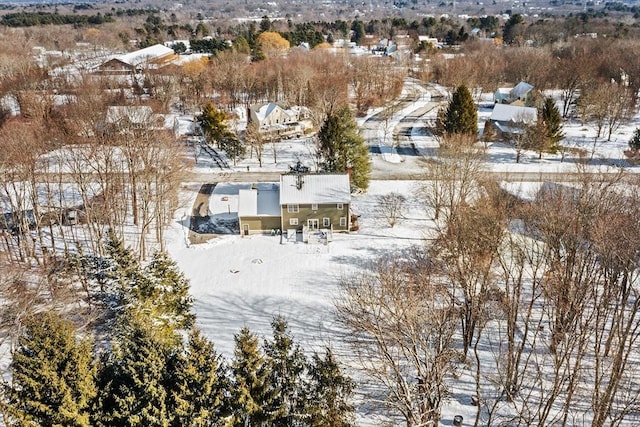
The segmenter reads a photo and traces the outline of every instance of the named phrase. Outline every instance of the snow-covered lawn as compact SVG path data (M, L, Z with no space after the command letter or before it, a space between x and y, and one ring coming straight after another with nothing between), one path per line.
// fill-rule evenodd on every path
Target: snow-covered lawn
M431 225L419 203L413 201L412 195L418 183L407 181L375 181L366 194L353 195L353 212L359 215L359 231L349 234L334 234L334 240L327 245L317 245L301 243L281 243L280 236L259 236L242 237L238 235L222 236L201 245L186 246L184 231L179 220L188 210L176 213L176 219L167 236L169 243L168 250L191 282L191 292L194 297L198 325L215 343L217 350L228 356L232 356L235 334L244 326L265 337L271 333L270 323L275 315L286 316L296 341L307 351L321 350L329 344L340 354L347 350L341 344L341 330L335 325L333 303L339 295L340 282L373 265L377 259L407 250L413 245L421 245ZM390 228L383 217L376 210L377 196L390 192L402 193L408 197L407 210L404 216L394 228ZM237 212L237 199L221 200L233 188L250 184L218 184L211 198L210 208L212 216Z
M292 334L306 351L318 350L331 344L339 354L348 351L341 343L341 332L334 319L334 300L340 296L340 283L361 271L372 267L380 257L396 256L416 245L424 245L433 224L427 211L414 196L419 183L414 181L372 181L366 194L353 194L353 212L359 215L359 231L349 234L337 234L329 245L312 245L301 243L281 243L280 236L258 236L244 237L229 235L216 238L204 244L188 246L184 237L185 230L180 219L190 214L190 205L176 213L176 220L167 235L169 243L168 250L190 280L199 327L214 341L218 350L227 356L232 354L235 334L244 326L263 336L270 334L270 323L274 316L283 315L288 319ZM590 170L616 170L623 167L630 172L637 172L638 168L627 164L623 153L632 134L640 119L636 118L616 131L611 140L594 142L594 128L570 122L563 127L566 137L562 144L585 152ZM515 163L516 153L513 147L497 142L488 144L486 169L495 171L546 172L573 172L581 160L574 150L563 159L560 154L544 154L540 160L535 152L524 152L519 163ZM263 167L259 166L255 158L243 160L230 171L286 171L299 160L314 168L313 140L307 138L282 142L277 146L277 162L269 149L265 150ZM470 396L473 392L473 378L464 372L459 372L456 380L451 379L452 395L443 405L443 423L447 425L455 414L463 414L465 421L474 419L476 408L470 404ZM233 216L237 211L237 189L250 183L219 183L211 198L210 213L213 218ZM397 192L407 196L409 209L394 228L390 228L376 208L378 195ZM374 168L401 167L406 171L419 173L425 167L418 162L407 162L395 155L373 155ZM411 140L422 153L433 156L437 145L436 141L416 127L411 134ZM504 187L531 198L541 183L510 183ZM359 414L358 425L373 425L378 422L366 414ZM479 111L480 127L491 112L489 106ZM415 109L424 107L429 100L421 99L414 104ZM215 170L202 164L195 169L204 173ZM400 114L410 113L412 108L405 108ZM395 125L399 120L399 116L389 121Z
M309 349L318 349L336 339L332 310L333 299L338 295L339 282L376 261L379 257L423 243L423 238L431 225L418 203L411 203L411 196L417 183L408 181L376 181L367 193L354 196L352 212L359 215L359 231L349 234L334 234L334 240L327 245L296 243L281 243L280 236L249 236L229 235L216 238L204 244L187 246L180 219L188 210L176 213L176 219L168 235L169 251L191 282L191 290L196 300L196 308L199 324L215 342L219 350L228 355L233 351L233 336L244 324L259 333L269 333L271 318L281 313L288 318L295 336ZM394 228L390 228L383 217L376 210L376 196L390 192L398 192L409 196L408 209L405 216ZM218 184L211 198L210 208L212 217L237 212L237 197L221 202L230 189L251 184Z

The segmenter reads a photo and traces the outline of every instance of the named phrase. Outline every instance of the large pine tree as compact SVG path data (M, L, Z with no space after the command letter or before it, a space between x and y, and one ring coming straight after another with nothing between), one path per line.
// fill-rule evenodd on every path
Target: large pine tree
M293 425L305 418L306 408L305 384L303 382L303 374L305 373L307 361L299 346L295 345L293 339L288 332L288 326L286 320L278 315L272 322L273 337L272 341L265 341L264 347L267 358L267 364L269 372L269 382L271 398L268 411L271 415L271 425L285 427Z
M7 408L10 424L53 426L57 425L72 426L90 426L89 418L91 401L96 394L95 371L92 355L92 345L89 339L79 341L76 337L76 332L70 323L54 313L41 313L29 318L25 323L25 333L19 338L17 350L13 353L13 362L11 366L12 384L6 388Z
M354 408L349 402L354 388L354 382L347 376L343 374L331 350L327 348L323 357L314 353L309 370L310 380L308 394L308 413L311 420L310 425L316 427L326 426L347 427L352 425Z
M208 143L212 145L216 143L218 147L226 152L229 157L233 160L235 165L237 159L241 159L245 153L245 145L241 142L236 134L230 130L227 121L230 117L224 111L216 109L215 105L210 102L203 106L202 110L202 114L198 115L196 118L205 136Z
M115 306L119 309L130 303L132 299L139 299L139 292L144 289L142 271L140 264L133 251L125 246L122 240L117 237L114 230L110 229L108 232L105 248L107 252L105 278L107 293L114 297L114 301L108 301L109 305Z
M367 188L370 180L371 165L369 159L369 150L363 138L359 133L358 126L349 108L345 106L337 111L329 113L318 134L319 142L318 153L321 158L321 165L322 171L344 173L350 170L352 186L363 190Z
M180 352L175 355L172 362L172 367L169 371L170 375L167 379L167 387L170 391L169 402L169 409L173 416L172 426L182 426L205 427L219 424L225 414L226 406L226 391L229 387L222 358L215 352L213 344L204 337L198 330L194 329L190 334L186 352Z
M230 137L232 134L225 121L228 119L226 112L217 109L213 103L209 102L203 106L201 114L196 117L196 119L209 143L213 144L216 143L218 144L226 138Z
M442 126L444 133L449 135L454 134L465 134L475 136L477 135L478 127L477 109L470 92L466 86L460 85L455 91L442 118L444 122Z
M176 263L165 252L157 252L150 263L144 270L145 279L142 283L146 286L140 297L144 299L144 303L141 302L157 320L156 324L163 324L165 328L174 329L189 329L195 321L195 317L191 311L193 303L193 298L189 293L190 282L179 269Z
M541 120L544 126L544 133L547 140L547 150L551 152L556 152L560 141L564 138L564 134L562 131L562 118L559 110L556 105L554 100L550 97L546 97L541 113Z
M122 330L119 335L114 348L102 361L98 383L100 391L97 401L95 418L93 424L99 426L139 426L168 427L171 419L167 406L167 393L165 382L168 375L167 366L169 357L175 349L168 346L166 342L155 338L153 326L141 322L137 319L132 319L121 326Z
M259 346L258 338L250 332L245 326L235 337L235 348L231 368L232 376L231 395L233 418L236 425L246 423L253 426L269 421L270 417L266 410L270 403L271 398L268 380L268 371L265 358Z

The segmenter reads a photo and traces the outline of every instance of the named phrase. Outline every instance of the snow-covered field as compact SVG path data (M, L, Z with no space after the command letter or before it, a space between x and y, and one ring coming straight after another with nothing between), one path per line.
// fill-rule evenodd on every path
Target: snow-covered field
M333 303L339 294L340 282L373 264L380 257L408 249L413 245L421 245L430 225L418 203L409 203L405 217L393 229L388 226L385 219L376 212L376 196L396 192L409 195L413 193L417 183L406 181L377 181L366 194L353 196L353 212L360 215L358 232L349 234L334 234L334 240L327 245L317 245L301 243L281 243L280 236L259 236L241 237L237 235L219 237L204 244L187 247L180 224L176 221L168 236L170 253L191 282L191 292L195 298L195 308L198 326L214 341L217 350L230 357L233 353L233 336L244 326L265 337L271 333L270 323L275 315L284 315L297 342L307 351L320 350L329 344L340 354L347 350L340 344L342 331L335 325ZM217 195L226 193L229 184L218 184L211 200L220 199ZM213 215L218 210L226 214L226 204L210 203ZM237 211L237 200L230 200L232 212Z
M419 203L414 194L421 183L414 181L373 180L367 192L353 195L352 211L359 216L359 231L348 234L336 234L329 245L312 245L301 243L281 243L280 236L256 236L222 235L203 244L189 245L185 218L190 216L199 185L185 183L181 208L175 212L174 220L166 234L168 251L191 282L198 325L215 344L218 351L229 357L233 353L234 335L244 326L263 336L271 334L270 323L274 316L283 315L288 320L292 334L305 351L319 350L330 344L340 355L349 350L342 345L340 328L336 325L333 306L340 293L340 284L358 272L372 267L381 257L398 255L416 245L424 245L433 224L426 208ZM615 132L611 141L594 142L594 127L577 123L565 123L565 145L586 151L589 167L594 170L615 170L623 167L630 172L637 172L639 168L628 165L623 153L635 128L640 125L640 116L635 116L633 120ZM515 149L503 143L490 143L486 150L486 168L493 171L560 172L574 172L579 159L573 153L566 156L545 154L540 160L537 153L525 152L517 164ZM262 167L255 157L242 160L228 170L229 174L246 171L285 172L299 161L315 170L316 159L313 136L265 147ZM466 422L474 419L476 409L469 400L473 385L472 379L461 372L459 379L448 381L452 386L452 395L443 404L443 424L448 425L454 414L462 414ZM209 208L211 218L229 219L237 215L237 189L252 184L248 183L217 183ZM392 229L377 210L377 197L391 192L401 193L408 198L408 210ZM399 168L408 173L423 173L426 163L403 157L386 149L381 149L382 155L371 156L376 170ZM410 141L426 156L435 155L436 140L422 132L422 127L417 126L411 133ZM396 126L403 114L428 106L431 100L425 96L387 121L387 126ZM220 169L202 155L194 167L194 172L218 176ZM511 183L504 186L527 197L534 193L540 183ZM379 420L361 412L358 417L358 425L380 425ZM480 127L491 111L486 101L479 112ZM384 141L389 131L381 128L377 137ZM189 128L187 117L182 117L181 127ZM8 360L0 351L0 362Z
M359 271L369 268L381 257L396 255L416 245L423 245L433 225L425 209L414 196L419 183L415 181L372 181L367 193L353 195L353 211L359 215L360 230L350 234L338 234L329 245L282 244L279 236L261 236L241 237L237 235L221 236L201 245L188 246L180 219L189 214L190 205L176 213L176 219L168 235L170 253L190 280L199 327L214 341L218 350L229 357L233 353L233 335L244 326L263 336L270 334L270 322L275 315L283 315L288 319L292 334L305 350L314 351L331 344L339 354L347 350L341 345L341 330L335 325L333 303L340 293L340 283ZM633 121L616 131L610 141L593 143L594 129L574 123L565 124L566 145L587 152L590 170L615 170L622 167L634 173L636 168L627 164L623 152L639 120L636 116ZM558 172L574 172L580 159L575 155L544 155L540 160L537 153L525 152L519 164L515 162L516 154L514 148L502 143L488 144L486 169L495 171ZM283 142L277 148L277 162L269 150L265 150L264 163L261 168L255 158L241 161L231 171L286 171L299 160L313 168L313 140L306 139ZM443 404L443 423L449 422L455 414L462 414L466 420L474 420L476 408L469 403L473 382L463 372L453 388L452 396ZM383 217L376 211L377 195L398 192L408 197L410 206L404 217L394 228L390 228ZM212 217L233 215L237 210L237 198L229 197L222 204L220 195L232 193L231 188L249 184L231 184L219 183L211 199L210 209ZM419 173L425 167L415 162L407 162L399 155L386 155L373 156L374 168L392 167L413 168ZM416 128L410 138L423 153L432 152L437 143ZM529 198L540 183L511 183L504 186ZM379 422L359 413L358 424L371 425ZM480 108L478 121L482 124L491 111L488 107ZM195 169L204 173L215 170L202 162ZM430 99L426 97L413 104L415 109L426 106ZM399 116L391 121L397 124Z

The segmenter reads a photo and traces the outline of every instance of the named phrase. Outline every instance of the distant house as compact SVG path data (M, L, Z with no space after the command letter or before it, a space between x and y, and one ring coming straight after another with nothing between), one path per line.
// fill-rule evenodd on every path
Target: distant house
M502 104L495 104L494 108L490 117L489 122L496 128L498 139L509 139L514 135L519 135L523 134L527 126L536 123L537 119L537 110L536 108Z
M283 231L308 233L320 230L349 232L350 204L351 200L349 178L347 174L306 174L292 173L281 175L280 183L262 183L253 185L250 189L240 189L238 215L241 235L263 234Z
M533 102L533 86L525 82L520 82L515 87L509 88L498 88L494 94L494 102L498 104L505 104L523 106L531 106Z
M347 174L300 174L295 173L281 175L280 184L281 230L294 229L298 231L325 229L347 232L349 231L351 193L349 177Z
M112 74L125 74L141 72L145 69L156 69L168 64L174 55L174 50L161 44L157 44L152 46L132 52L114 57L99 66L99 71L103 73Z
M248 107L248 118L250 122L258 123L258 127L259 131L271 137L279 137L302 136L308 128L312 127L310 120L310 111L305 107L301 107L295 106L286 110L274 102L262 104L253 104Z
M265 104L255 104L250 106L250 120L258 123L260 129L266 129L278 125L284 125L288 123L292 123L297 121L295 117L292 114L275 103L267 103Z
M419 35L418 38L418 42L424 44L433 48L437 48L441 46L440 45L438 39L436 38L431 37L423 35Z
M150 106L108 106L103 126L104 131L112 134L139 129L158 131L171 131L176 136L178 132L178 125L177 116L170 114L166 115L154 113Z

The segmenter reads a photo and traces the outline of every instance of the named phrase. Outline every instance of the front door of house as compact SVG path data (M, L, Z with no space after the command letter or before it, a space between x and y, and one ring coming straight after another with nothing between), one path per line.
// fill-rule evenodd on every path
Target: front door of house
M243 227L243 234L244 236L248 236L249 234L249 226L248 224L244 224Z
M319 227L319 220L317 219L308 219L308 228L311 230L317 230Z

